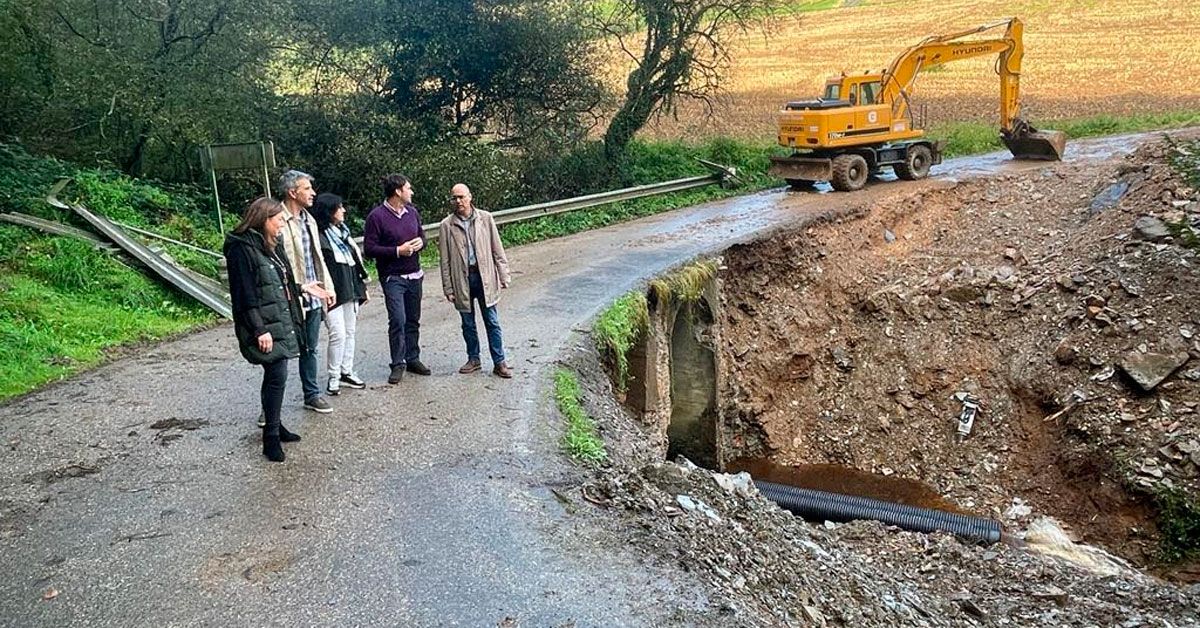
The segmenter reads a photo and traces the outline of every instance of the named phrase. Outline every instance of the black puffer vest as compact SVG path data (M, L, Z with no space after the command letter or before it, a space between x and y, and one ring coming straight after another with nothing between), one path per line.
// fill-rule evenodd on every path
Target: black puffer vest
M297 330L301 325L302 318L300 304L289 275L290 271L280 256L275 263L263 252L263 236L255 231L249 230L241 234L228 233L224 247L226 257L243 256L251 262L251 276L235 276L234 264L230 263L230 282L236 334L241 352L245 359L254 364L264 364L298 356L301 348ZM249 311L255 309L264 326L274 339L271 353L264 353L259 349L255 329L251 327ZM244 292L234 288L234 282L246 282L245 288L257 295L258 304L240 303L238 295Z

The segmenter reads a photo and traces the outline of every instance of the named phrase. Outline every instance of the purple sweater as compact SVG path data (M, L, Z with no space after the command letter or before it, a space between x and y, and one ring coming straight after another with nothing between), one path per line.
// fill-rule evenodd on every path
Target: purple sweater
M406 205L404 214L399 217L385 204L381 203L370 212L364 225L364 255L375 260L379 278L415 273L421 270L419 255L397 256L397 246L417 237L425 239L419 213L413 204Z

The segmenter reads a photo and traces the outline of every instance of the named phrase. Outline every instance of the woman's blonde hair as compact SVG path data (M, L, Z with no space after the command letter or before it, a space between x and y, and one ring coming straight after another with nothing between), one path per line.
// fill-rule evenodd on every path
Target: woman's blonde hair
M284 210L283 205L280 201L265 196L256 199L247 207L243 214L241 221L233 228L233 233L241 234L252 228L264 237L264 248L267 253L273 253L276 247L276 237L269 237L264 228L266 221Z

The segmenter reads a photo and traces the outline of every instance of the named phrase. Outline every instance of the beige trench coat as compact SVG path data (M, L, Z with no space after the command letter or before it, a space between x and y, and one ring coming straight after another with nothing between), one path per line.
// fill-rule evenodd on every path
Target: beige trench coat
M281 234L281 242L294 277L299 284L304 284L305 274L303 252L303 242L300 230L302 226L299 217L292 214L285 204L284 211L286 218L285 224ZM332 291L334 287L321 250L319 236L315 220L310 214L307 221L309 230L311 250L317 281L321 282L325 289Z
M453 298L454 305L459 312L469 312L472 308L469 292L467 232L457 219L456 214L452 213L441 221L439 235L440 269L444 295ZM491 213L476 208L473 224L477 263L482 281L485 305L490 307L499 302L501 288L509 285L511 281L506 255Z

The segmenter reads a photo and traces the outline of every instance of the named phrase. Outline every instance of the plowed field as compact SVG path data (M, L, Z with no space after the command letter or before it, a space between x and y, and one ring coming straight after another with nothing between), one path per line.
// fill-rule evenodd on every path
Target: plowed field
M1200 49L1194 34L1200 31L1200 0L1109 0L1018 1L983 0L883 1L777 18L766 30L744 34L735 43L733 66L726 90L709 119L698 105L685 103L676 119L660 119L645 132L648 137L663 139L692 138L719 135L768 140L775 136L775 113L785 101L818 95L827 75L882 69L905 48L927 36L962 30L1015 14L1026 23L1022 92L1025 117L1034 122L1106 115L1136 115L1200 109L1200 92L1193 74L1200 65ZM993 70L995 59L977 59L946 65L923 74L917 82L915 105L926 105L929 126L952 121L997 121L999 81Z

